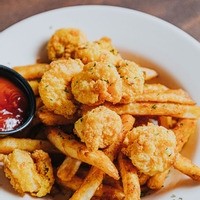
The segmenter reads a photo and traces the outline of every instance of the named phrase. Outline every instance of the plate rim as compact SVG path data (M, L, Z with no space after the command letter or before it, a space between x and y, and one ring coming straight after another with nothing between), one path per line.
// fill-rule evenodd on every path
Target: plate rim
M146 12L130 8L120 6L110 5L106 5L86 4L84 5L79 5L67 6L63 7L55 8L49 10L34 14L30 16L20 20L17 22L12 24L0 32L0 37L2 32L2 34L4 34L11 29L12 29L13 26L19 26L19 24L23 24L24 23L31 18L36 17L40 17L40 15L48 15L49 13L63 11L63 10L80 9L113 9L114 11L118 11L134 13L141 16L143 15L144 17L151 18L151 20L154 20L160 23L163 23L170 28L173 28L179 34L183 34L181 35L187 37L187 39L191 40L191 42L200 47L200 42L195 38L185 31L179 27L172 23L163 19L160 17L147 13Z

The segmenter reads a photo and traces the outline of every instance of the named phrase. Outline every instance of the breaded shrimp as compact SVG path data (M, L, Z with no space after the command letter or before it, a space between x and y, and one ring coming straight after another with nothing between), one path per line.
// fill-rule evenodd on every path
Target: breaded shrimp
M85 142L86 146L92 151L98 150L100 148L104 148L115 142L119 135L122 129L122 123L121 119L119 115L113 111L109 109L104 106L100 106L88 112L83 117L76 121L74 128L74 132L79 136L82 142Z
M122 148L122 152L128 156L131 160L134 166L138 168L140 172L152 176L156 174L164 171L170 167L173 163L175 159L176 153L176 138L173 131L167 129L161 126L155 125L150 123L146 126L141 126L134 128L127 134L128 144Z
M84 64L86 64L93 61L102 62L108 62L114 65L117 65L118 61L122 58L121 57L117 50L112 46L111 41L107 38L103 38L99 40L94 42L88 42L79 46L76 50L75 53L75 58L81 59Z
M76 107L74 103L73 95L71 93L71 85L70 87L72 77L76 74L80 72L82 70L83 66L82 62L80 60L76 60L69 58L71 59L63 60L57 60L50 63L51 67L52 68L43 75L39 85L39 93L44 104L49 110L54 112L54 113L62 115L67 118L71 118L72 116L76 111Z
M48 154L41 150L37 150L31 154L28 152L23 150L15 149L14 151L4 158L4 170L6 177L10 179L10 182L13 187L16 191L22 195L27 192L34 196L40 197L44 196L49 193L51 189L54 182L53 169L51 163L50 156L49 158Z
M122 98L120 102L123 103L129 103L135 100L134 99L135 94L139 94L143 93L144 85L145 80L143 71L142 70L135 62L127 60L121 60L118 64L117 69L118 73L119 73L122 80L122 85L123 91Z
M76 48L81 44L87 42L87 38L85 34L81 31L79 29L73 28L64 28L57 30L52 36L48 42L47 49L48 52L48 56L51 61L60 58L66 58L73 57L73 54Z
M77 74L72 78L72 82L71 86L72 92L76 100L84 104L91 105L99 105L105 102L106 101L114 103L118 103L121 99L122 93L122 82L120 77L115 67L111 64L103 62L91 62L84 66L83 71Z
M113 46L111 38L107 37L103 37L98 40L94 41L96 43L103 49L110 51L112 53L114 54L112 55L120 56L118 50Z

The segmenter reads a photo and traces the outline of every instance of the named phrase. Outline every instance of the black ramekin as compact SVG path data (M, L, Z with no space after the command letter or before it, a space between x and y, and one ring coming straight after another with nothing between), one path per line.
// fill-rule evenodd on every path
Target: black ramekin
M0 76L6 78L16 85L17 87L23 91L27 99L27 105L26 116L22 123L14 129L12 130L4 131L0 131L0 136L5 136L19 132L29 125L33 118L35 114L36 107L36 103L35 98L33 91L31 87L25 78L22 77L19 73L12 69L6 66L2 65L0 65Z

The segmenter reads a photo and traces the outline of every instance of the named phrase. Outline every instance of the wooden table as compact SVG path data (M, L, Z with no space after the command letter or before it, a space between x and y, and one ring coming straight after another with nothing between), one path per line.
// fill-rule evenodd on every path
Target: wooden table
M148 13L163 19L175 25L183 30L192 36L200 42L200 0L16 0L0 0L0 31L2 31L11 25L23 19L33 15L39 13L53 9L63 7L79 5L95 4L95 5L99 4L108 5L119 6L133 9Z

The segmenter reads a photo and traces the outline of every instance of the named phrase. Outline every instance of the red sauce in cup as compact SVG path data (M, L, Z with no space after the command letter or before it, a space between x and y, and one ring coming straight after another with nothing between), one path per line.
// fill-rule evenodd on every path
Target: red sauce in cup
M19 89L13 82L6 78L0 76L0 131L8 131L13 130L22 124L26 116L27 104L27 99L25 95L22 90Z

